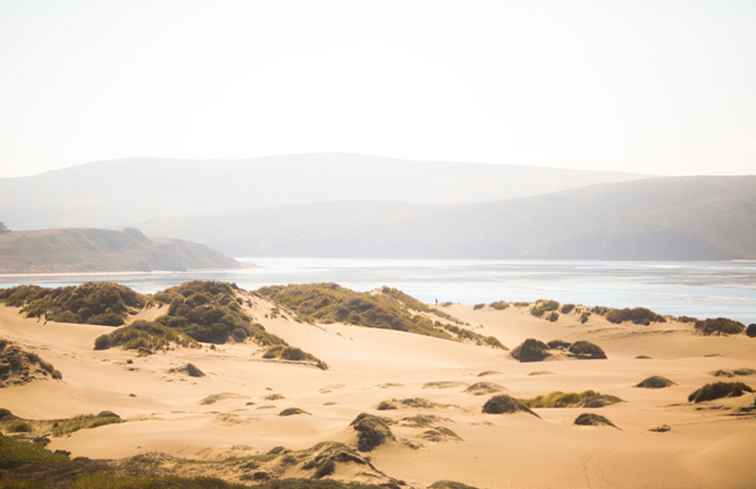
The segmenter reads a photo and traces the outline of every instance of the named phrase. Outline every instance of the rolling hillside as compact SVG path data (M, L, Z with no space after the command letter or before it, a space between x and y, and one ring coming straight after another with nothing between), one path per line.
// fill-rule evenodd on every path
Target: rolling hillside
M178 271L192 269L239 268L239 263L205 246L187 241L172 239L151 240L133 228L122 231L98 229L52 229L0 233L0 273L9 273L139 271L165 270Z
M235 256L307 256L481 258L691 260L756 258L756 176L736 177L672 177L597 185L545 195L488 203L437 206L378 202L337 202L300 206L289 206L187 219L162 219L143 224L146 230L201 241Z
M519 166L464 163L422 162L348 154L308 154L237 160L193 160L137 158L90 163L28 177L0 179L0 219L13 229L133 226L156 217L181 217L232 212L278 206L349 200L364 200L443 204L481 202L541 194L598 183L631 180L639 176L622 173L581 171Z

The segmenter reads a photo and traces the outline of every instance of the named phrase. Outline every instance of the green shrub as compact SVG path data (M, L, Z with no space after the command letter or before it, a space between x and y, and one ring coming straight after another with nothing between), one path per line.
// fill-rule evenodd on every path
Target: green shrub
M435 322L415 312L417 311L435 315L457 324L463 323L443 312L430 307L396 289L384 287L379 294L356 292L328 282L318 284L309 284L263 287L255 292L260 295L295 312L299 319L310 322L332 323L339 322L360 326L401 331L460 341L453 332L458 331L448 325L438 326L439 322Z
M540 299L533 305L530 311L531 315L538 317L543 317L546 312L557 311L559 308L559 304L557 301L542 299Z
M30 433L32 430L32 426L28 423L24 421L20 420L14 420L6 425L6 430L10 433Z
M128 326L117 329L110 333L95 338L94 350L102 350L120 346L128 350L137 350L141 353L149 354L168 349L172 346L190 347L199 346L192 338L180 331L165 326L159 323L140 320L135 322Z
M496 301L489 304L489 305L492 309L499 310L503 310L509 307L509 303L505 301Z
M45 316L48 320L60 322L98 324L117 326L123 324L127 316L145 305L144 297L125 286L109 282L87 282L77 286L70 286L52 289L47 289L35 286L21 286L0 291L0 299L9 305L22 308L22 312L29 317L40 317Z
M595 408L617 403L623 401L615 396L602 394L596 391L590 390L581 392L571 393L558 391L543 395L538 396L532 399L522 400L525 405L531 408L563 408L582 407Z

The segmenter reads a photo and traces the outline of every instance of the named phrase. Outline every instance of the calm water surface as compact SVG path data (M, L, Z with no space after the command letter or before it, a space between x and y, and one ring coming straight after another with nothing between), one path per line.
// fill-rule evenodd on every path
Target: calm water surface
M731 317L747 323L756 322L756 262L639 262L617 261L452 260L335 259L316 258L242 258L243 262L256 267L243 270L200 272L165 272L83 275L0 276L0 288L29 282L52 287L75 284L90 280L116 281L142 292L154 292L191 279L208 279L234 282L245 289L254 289L264 285L313 282L335 282L355 290L368 290L384 285L396 287L425 301L451 301L471 304L503 299L530 301L543 297L568 302L618 307L645 306L666 314L706 317L720 316Z

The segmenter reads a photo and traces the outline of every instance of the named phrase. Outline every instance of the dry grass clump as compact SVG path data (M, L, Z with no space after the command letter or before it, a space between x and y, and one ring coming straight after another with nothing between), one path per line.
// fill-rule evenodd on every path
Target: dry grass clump
M121 347L127 350L137 350L140 354L147 355L177 347L199 347L198 343L191 337L179 330L173 329L159 323L140 320L126 326L115 330L110 333L98 336L95 341L94 350L103 350L115 347Z
M428 487L428 489L477 489L476 487L470 486L459 482L446 480L441 480L435 482Z
M574 425L589 426L608 426L618 428L614 423L604 416L593 413L581 413L574 421Z
M22 313L29 317L46 317L47 320L61 322L95 324L111 326L122 325L129 314L136 312L145 306L145 297L126 287L112 282L87 282L77 286L71 286L51 289L34 286L23 286L0 290L0 301L10 306L21 307Z
M711 372L711 375L718 377L726 377L745 376L756 375L756 369L748 368L738 368L736 369L728 370L722 369Z
M328 365L313 355L306 352L298 348L289 346L278 345L269 348L263 355L263 359L275 359L295 362L299 362L311 364L323 370L328 370Z
M473 384L466 388L465 392L478 396L479 395L491 394L505 390L505 388L498 384L490 382L479 382L474 384Z
M582 312L578 320L580 324L584 324L587 323L590 318L591 314L591 312L585 311L586 312Z
M188 375L188 376L197 378L199 377L203 377L206 375L200 368L195 365L191 363L187 363L180 367L168 369L170 373L179 373Z
M745 329L745 325L737 321L726 318L719 317L696 321L694 328L697 332L703 335L733 335L742 333Z
M473 310L480 310L484 308L485 308L486 304L484 303L478 303L480 304L476 304L473 306Z
M422 389L428 389L432 388L437 389L445 389L457 387L465 386L466 384L462 382L450 381L434 381L423 384Z
M507 309L510 305L508 302L504 301L497 301L490 303L488 306L495 310L502 310Z
M0 339L0 388L7 387L13 385L22 385L31 382L36 379L49 377L56 380L62 379L62 374L49 363L44 360L35 353L29 352L14 344L6 340Z
M394 399L382 401L378 404L376 409L381 411L386 410L395 410L401 407L408 408L429 409L439 407L445 407L446 405L433 402L427 399L414 397L416 398Z
M691 393L688 397L688 402L698 403L722 398L735 397L739 397L747 393L752 393L753 389L745 383L739 382L716 382L707 384Z
M653 389L666 388L676 384L668 378L661 376L651 376L636 384L636 387L643 388L649 388Z
M611 395L602 394L596 391L588 390L587 391L572 393L557 391L530 399L522 400L523 404L530 408L572 408L576 407L591 408L597 408L621 402L623 401L618 397Z
M519 412L524 412L540 418L540 416L534 412L525 404L521 401L505 394L501 394L491 398L483 405L482 412L489 414L511 414Z
M653 322L657 322L662 323L667 322L665 318L646 308L640 307L635 308L611 309L607 310L604 315L609 322L616 324L628 321L638 325L649 325Z
M575 308L575 304L563 304L560 309L559 312L562 314L568 314L572 312Z
M201 405L210 405L215 403L219 401L230 399L240 399L242 396L236 393L225 392L221 393L209 395L199 401Z
M483 371L476 375L479 377L482 377L487 376L501 374L501 372L500 371L486 370L487 371Z
M291 408L287 408L283 410L279 413L279 416L286 417L286 416L303 415L307 415L311 414L299 408L293 407Z
M546 315L545 319L551 322L555 322L560 318L559 313L555 312L557 311L552 311Z
M350 427L356 431L357 435L357 450L364 452L368 452L389 441L395 441L395 438L389 426L393 423L390 419L365 413L361 413L350 423Z
M37 435L50 435L56 437L64 436L83 429L90 429L106 425L124 422L117 414L110 411L103 411L96 415L81 415L69 418L46 420L38 420L22 419L10 414L4 418L0 418L0 428L4 431L10 433L33 433Z

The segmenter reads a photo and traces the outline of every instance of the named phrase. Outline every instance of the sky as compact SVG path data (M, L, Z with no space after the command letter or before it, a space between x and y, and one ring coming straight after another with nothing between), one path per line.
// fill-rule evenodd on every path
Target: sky
M753 0L703 1L438 1L191 1L86 1L0 0L0 177L23 176L91 161L140 156L194 158L242 158L291 153L344 152L438 161L465 161L624 171L651 174L756 174L756 4Z

